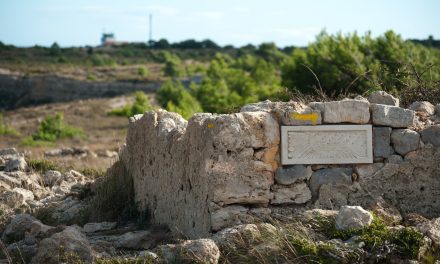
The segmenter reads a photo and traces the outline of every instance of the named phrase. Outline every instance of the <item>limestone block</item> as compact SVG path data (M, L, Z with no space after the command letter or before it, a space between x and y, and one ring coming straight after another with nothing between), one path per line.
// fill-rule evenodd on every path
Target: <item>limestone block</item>
M324 169L316 171L312 174L310 181L310 188L313 196L317 196L320 187L324 184L342 184L351 185L352 181L351 176L352 172L352 168L331 168L327 169Z
M425 144L431 144L436 147L440 147L440 123L439 125L435 125L427 128L423 130L420 132L421 134L422 139Z
M306 183L299 183L293 185L289 187L285 187L277 185L273 187L274 198L271 200L271 204L302 204L310 201L312 197L311 192Z
M223 228L252 222L253 218L252 216L248 214L249 209L243 206L233 205L232 206L228 206L220 209L211 213L211 225L212 231L217 231L223 229Z
M315 110L307 106L301 109L294 109L286 111L284 115L283 114L282 123L284 125L318 125L322 123L322 119L320 110Z
M326 123L346 123L365 124L369 122L370 118L369 103L365 101L361 100L346 99L341 101L326 102L324 103L323 122Z
M387 126L395 128L404 128L409 127L413 125L415 121L415 112L411 110L398 107L379 104L372 104L370 108L372 113L372 123L375 125Z
M391 134L391 141L393 145L394 150L400 155L404 155L411 151L417 150L420 144L420 134L415 131L408 129L393 129L393 130Z
M305 181L309 180L313 172L311 168L311 166L297 165L292 165L294 166L286 166L278 168L275 174L275 179L276 183L283 185L288 185L301 181Z
M383 168L384 164L382 163L375 163L371 164L362 164L356 165L354 169L358 176L360 181L365 180L365 179L370 177L373 175L382 168Z
M395 106L399 106L399 99L383 91L376 91L378 92L374 92L368 97L368 101L372 104L381 104Z
M373 149L374 157L377 158L385 158L389 157L389 155L393 153L393 149L390 145L390 137L392 129L389 127L373 127Z
M420 112L425 113L429 115L434 115L435 111L435 106L430 103L431 102L425 101L418 101L414 102L407 108L416 112Z

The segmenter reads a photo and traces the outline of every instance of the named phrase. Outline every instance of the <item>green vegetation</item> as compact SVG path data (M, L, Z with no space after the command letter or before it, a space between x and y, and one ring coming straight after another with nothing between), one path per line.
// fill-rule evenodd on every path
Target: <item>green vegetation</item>
M0 135L14 135L12 136L18 135L18 132L13 128L9 126L5 123L4 118L2 113L0 113Z
M356 230L349 230L345 231L337 230L333 220L318 218L318 230L322 232L331 239L337 238L345 241L353 236L357 236L357 242L365 242L365 248L371 251L375 251L380 252L392 245L399 254L400 255L412 259L416 259L419 250L423 243L423 235L411 227L404 227L401 229L393 229L388 226L385 221L380 218L375 216L371 225L362 229Z
M147 77L149 73L147 68L144 66L142 66L138 68L138 75L142 77Z
M40 146L49 145L57 140L67 138L83 137L84 135L83 131L79 128L68 125L64 122L64 118L63 113L59 112L52 116L46 116L42 122L40 123L37 131L29 137L25 138L21 143L28 146Z
M295 49L289 59L282 68L282 84L292 90L298 90L303 93L310 94L321 92L330 97L345 96L351 94L367 94L375 90L384 90L396 94L414 89L425 90L440 89L440 54L439 50L431 49L404 40L392 31L388 31L382 36L373 39L369 33L362 37L355 33L346 35L339 34L335 35L330 35L324 32L318 35L316 41L312 43L305 49Z
M150 101L148 97L144 92L140 91L139 91L135 93L135 100L132 104L128 104L125 106L121 108L114 109L108 113L109 115L120 116L129 117L133 116L137 114L141 114L145 113L145 112L153 109L153 108L150 103Z
M29 159L31 160L27 160L27 163L30 168L34 171L41 173L39 174L44 174L45 172L49 170L53 170L62 171L61 167L50 161L45 159Z
M157 99L161 106L169 111L180 113L183 117L188 119L190 117L195 113L203 111L199 103L183 85L178 81L168 81L162 85L160 89L156 92Z

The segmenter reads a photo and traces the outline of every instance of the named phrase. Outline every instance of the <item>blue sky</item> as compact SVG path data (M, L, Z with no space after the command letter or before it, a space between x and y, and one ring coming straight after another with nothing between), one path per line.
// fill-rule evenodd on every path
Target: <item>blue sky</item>
M330 33L341 32L346 33L356 31L362 34L369 30L376 36L390 29L394 30L406 38L427 38L429 34L440 39L440 1L436 0L363 0L301 0L273 0L269 1L247 0L138 0L0 0L0 42L22 46L42 45L48 46L56 41L62 46L98 45L103 30L115 33L117 39L127 41L148 41L148 15L153 13L153 39L165 38L173 42L192 38L200 40L208 38L222 45L231 44L236 45L255 44L272 41L281 46L292 45L303 46L314 40L315 35L325 28Z

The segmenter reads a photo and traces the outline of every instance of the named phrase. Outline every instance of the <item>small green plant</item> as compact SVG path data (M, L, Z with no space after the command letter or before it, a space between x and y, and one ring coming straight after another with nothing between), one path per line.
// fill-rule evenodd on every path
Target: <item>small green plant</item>
M109 115L118 116L130 117L135 115L138 114L142 114L147 111L152 110L153 108L150 103L149 98L144 92L140 91L139 91L135 93L135 100L133 104L128 104L125 106L121 108L114 109L108 113Z
M87 79L90 81L96 81L97 80L97 76L95 74L91 73L90 73L87 75Z
M137 72L139 76L144 77L148 76L149 73L147 68L144 66L142 66L138 68Z
M35 146L47 145L49 142L49 145L57 140L67 138L83 137L84 135L82 129L78 128L68 125L64 122L64 118L63 113L59 112L52 116L46 116L44 120L40 124L37 131L29 137L25 138L21 143L22 145Z
M2 113L0 113L0 135L18 135L18 132L13 128L9 126L5 123L4 118Z
M79 172L83 173L82 174L89 178L95 179L97 178L104 177L106 172L102 170L91 168L85 168Z

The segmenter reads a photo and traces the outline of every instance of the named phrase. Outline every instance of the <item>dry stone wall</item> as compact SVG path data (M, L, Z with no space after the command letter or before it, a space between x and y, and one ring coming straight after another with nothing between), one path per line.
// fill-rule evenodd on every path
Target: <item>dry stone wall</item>
M155 223L168 225L173 231L191 237L200 237L233 225L252 222L270 217L278 217L311 208L338 208L344 205L361 205L368 209L378 201L385 202L404 213L416 212L429 216L440 216L440 184L440 106L435 107L427 102L413 104L413 109L399 108L397 99L383 92L377 92L366 99L361 97L332 102L314 102L307 105L296 102L274 102L266 101L244 106L239 113L225 115L197 114L187 121L177 114L162 110L149 112L131 118L126 145L121 151L121 159L134 182L135 198L140 210L148 211ZM302 164L283 166L280 161L281 144L280 127L286 125L317 126L331 124L336 125L371 124L372 128L373 164Z

